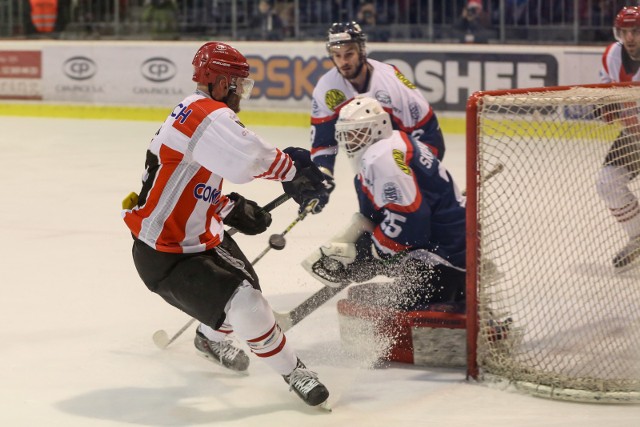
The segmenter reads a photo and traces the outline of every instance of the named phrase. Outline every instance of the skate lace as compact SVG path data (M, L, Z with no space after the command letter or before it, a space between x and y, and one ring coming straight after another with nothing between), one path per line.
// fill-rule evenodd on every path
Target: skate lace
M228 340L224 340L215 344L217 348L216 349L219 355L219 360L221 364L225 363L230 364L234 362L237 356L240 351L241 350L233 345L232 341Z
M305 396L313 389L319 384L316 373L307 369L297 368L290 374L289 379L289 390L295 389Z

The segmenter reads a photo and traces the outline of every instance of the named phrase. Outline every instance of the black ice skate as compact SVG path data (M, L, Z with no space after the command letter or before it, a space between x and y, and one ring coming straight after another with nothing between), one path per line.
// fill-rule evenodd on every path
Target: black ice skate
M284 380L289 384L290 390L294 390L299 397L307 404L311 406L317 406L322 404L326 404L329 394L328 390L323 384L318 381L316 373L308 370L304 364L298 359L296 368L288 375L283 375Z
M196 336L194 340L194 344L200 355L208 359L218 363L227 368L239 372L243 372L247 370L250 362L248 355L241 349L234 346L231 340L225 340L218 342L208 340L200 331L196 331Z
M621 269L624 267L626 267L639 257L640 259L640 236L637 236L629 241L625 247L617 254L613 260L613 264L616 269Z

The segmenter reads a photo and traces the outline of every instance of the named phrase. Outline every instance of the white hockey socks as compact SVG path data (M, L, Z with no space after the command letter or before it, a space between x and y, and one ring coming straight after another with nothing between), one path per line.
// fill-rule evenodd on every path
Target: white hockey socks
M640 205L637 198L630 190L628 186L630 181L627 170L625 168L613 166L605 166L600 171L597 182L597 187L598 193L609 209L616 220L622 227L631 240L640 235Z
M218 330L214 329L206 325L200 324L197 329L210 341L219 342L223 341L229 334L233 333L232 327L225 321Z
M259 357L281 375L288 375L295 369L297 362L297 357L291 345L287 343L286 337L276 322L271 307L260 291L253 288L249 283L245 282L237 290L229 302L227 312L227 320L234 330L237 336L246 341L254 354Z

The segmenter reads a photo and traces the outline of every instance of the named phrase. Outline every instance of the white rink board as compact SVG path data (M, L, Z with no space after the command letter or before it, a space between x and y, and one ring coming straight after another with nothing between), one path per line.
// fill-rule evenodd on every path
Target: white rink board
M368 43L368 54L371 58L394 64L423 94L438 113L464 111L467 97L476 91L543 86L572 85L599 82L598 72L604 47L493 45ZM49 103L63 102L134 106L156 106L173 105L177 99L193 90L191 61L201 42L102 41L98 42L69 41L3 41L3 51L42 51L42 79L33 79L41 83L42 99ZM230 42L247 57L256 85L251 99L243 104L247 110L311 111L311 91L322 74L333 66L327 55L323 42ZM0 79L0 83L8 84L12 79ZM31 88L23 94L33 96Z

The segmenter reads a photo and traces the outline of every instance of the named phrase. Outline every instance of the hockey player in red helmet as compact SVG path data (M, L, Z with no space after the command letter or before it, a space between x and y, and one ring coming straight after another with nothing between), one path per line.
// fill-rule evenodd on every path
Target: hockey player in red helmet
M193 58L195 90L175 107L153 138L147 151L142 187L137 198L124 208L122 215L134 239L132 259L140 277L147 287L166 301L199 321L194 343L199 353L220 366L236 371L247 371L250 359L248 355L229 338L233 335L247 344L251 351L283 377L289 386L309 405L316 406L327 401L329 391L298 358L295 351L276 322L268 301L263 296L256 272L225 227L232 227L243 234L263 233L271 223L271 215L257 204L236 193L224 194L222 187L225 180L238 184L248 183L258 178L281 182L285 192L301 205L306 206L326 192L321 171L311 162L308 150L292 147L281 151L242 125L236 114L240 109L240 99L249 97L253 84L246 59L238 50L224 43L212 42L203 45Z
M197 52L192 62L194 67L193 80L198 83L198 88L202 89L214 99L213 93L214 83L224 80L228 90L221 100L237 114L240 110L240 99L246 99L250 97L254 82L249 76L249 66L245 57L236 49L224 43L216 42L210 42L203 45Z
M615 18L614 25L614 35L617 41L623 45L628 55L635 61L640 61L640 8L636 6L631 7L626 7L622 8Z
M616 221L624 231L629 240L616 253L612 261L614 268L619 271L630 267L640 259L640 206L637 195L632 192L628 184L640 175L640 123L637 114L622 118L608 113L605 118L613 119L622 124L623 128L609 149L597 178L597 189L600 196ZM601 83L626 82L640 82L640 7L622 7L614 21L614 34L617 41L606 48L602 58L602 68L600 72Z

